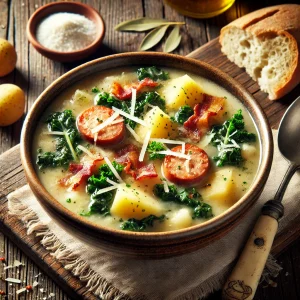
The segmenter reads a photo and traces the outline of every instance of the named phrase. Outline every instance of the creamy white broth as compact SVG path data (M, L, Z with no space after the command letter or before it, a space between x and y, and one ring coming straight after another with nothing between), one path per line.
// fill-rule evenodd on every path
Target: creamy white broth
M86 109L94 105L94 99L95 95L90 90L96 86L102 91L109 92L112 84L115 80L123 85L138 81L133 69L116 69L99 75L92 75L70 87L56 98L44 114L41 120L40 126L37 127L34 143L34 153L37 153L37 149L41 148L45 151L55 151L55 145L54 136L43 134L48 131L47 126L44 121L50 113L67 109L71 109L75 118ZM208 176L196 187L202 196L204 202L212 206L214 217L222 213L242 197L251 184L254 178L258 167L260 156L259 142L257 137L256 143L251 143L250 147L255 147L250 159L246 160L242 167L216 167L214 162L210 159L211 165ZM37 173L42 183L50 194L56 198L60 203L70 210L79 214L83 211L87 211L90 200L90 195L86 193L84 184L74 191L70 191L57 183L59 179L65 177L68 171L62 168L47 168L39 171L36 165ZM192 74L188 74L200 85L204 92L210 95L226 98L221 117L218 117L218 122L221 123L230 118L238 109L242 109L246 129L248 132L257 133L252 120L246 109L236 98L221 87L199 76ZM234 175L231 179L227 179L225 173L224 181L230 180L232 183L232 191L230 197L224 200L212 200L209 196L209 191L213 188L211 184L215 172L224 169L229 170L233 170ZM166 231L181 228L168 221L173 218L175 213L179 211L183 214L191 213L192 209L185 206L169 202L160 201L157 197L157 201L161 202L166 218L164 222L155 222L154 227L150 227L148 231ZM123 188L141 190L148 194L153 196L153 188L155 184L162 183L163 176L161 172L161 167L162 161L158 160L153 161L159 177L136 181L130 176L122 173L122 177L125 182L132 186ZM92 214L91 216L85 217L91 221L104 226L113 228L120 229L120 217L114 216L103 216L99 214ZM113 147L107 148L102 148L110 160L114 161L114 150L122 148L123 145L133 143L141 148L142 145L137 142L127 130L126 137L123 142ZM209 144L210 140L210 135L204 135L199 143L192 143L205 150L209 157L211 158L218 153L217 148ZM88 94L89 101L74 100L74 95L77 90L81 90ZM179 70L163 68L164 70L168 71L171 79L185 75L187 73ZM202 219L193 219L190 226L207 221ZM163 87L156 89L164 99ZM168 84L168 80L161 82L162 86ZM98 147L90 144L90 150ZM84 141L80 144L87 145L88 141ZM70 204L65 200L69 198L71 199ZM177 145L168 145L169 149ZM175 112L169 112L170 116Z

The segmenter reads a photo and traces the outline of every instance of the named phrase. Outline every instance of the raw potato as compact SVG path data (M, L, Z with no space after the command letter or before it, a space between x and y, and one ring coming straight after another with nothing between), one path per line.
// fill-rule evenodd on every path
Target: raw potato
M16 52L14 48L7 40L3 39L0 38L0 77L4 76L8 74L13 71L16 65L17 57L17 56Z
M160 108L156 106L146 113L145 118L144 116L144 121L150 125L151 133L151 138L164 138L168 139L176 137L178 132L176 123L172 122L169 116L163 112ZM136 132L140 137L143 140L146 134L146 133L149 129L144 126L140 125L138 126L137 127Z
M25 104L25 95L23 91L17 86L12 84L2 84L0 87L0 126L7 126L12 124L22 117L24 112Z
M139 220L148 216L152 214L158 216L162 215L162 208L158 201L149 195L145 193L141 190L138 190L138 192L134 191L130 188L125 186L118 188L111 208L111 214L125 219L134 218Z
M167 220L165 221L167 228L167 230L176 230L185 228L191 226L192 222L192 217L189 209L187 208L183 208L179 210L174 214L174 215Z
M202 102L203 97L202 93L203 93L202 89L188 74L183 76L172 80L171 79L165 87L161 89L161 93L162 93L166 101L166 108L173 110L178 110L181 106L188 105L194 108L194 105Z
M224 205L228 207L234 204L237 200L239 196L236 192L236 186L234 178L234 174L235 170L230 168L222 168L222 169L214 173L208 181L211 186L207 186L200 190L200 192L205 202L206 200L216 202L220 205Z

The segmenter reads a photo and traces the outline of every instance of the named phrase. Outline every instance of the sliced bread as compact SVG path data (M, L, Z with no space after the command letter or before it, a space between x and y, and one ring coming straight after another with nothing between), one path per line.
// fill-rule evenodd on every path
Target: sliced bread
M269 93L269 100L275 100L280 98L286 94L296 86L300 81L300 57L299 53L300 45L300 5L290 4L270 7L259 10L246 15L236 20L221 29L220 42L222 47L222 51L229 59L240 67L244 67L246 71L253 79L257 81L262 91Z

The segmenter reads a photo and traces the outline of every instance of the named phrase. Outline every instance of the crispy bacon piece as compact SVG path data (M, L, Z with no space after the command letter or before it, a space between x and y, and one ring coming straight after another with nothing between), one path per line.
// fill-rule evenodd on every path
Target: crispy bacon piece
M89 164L84 164L81 169L77 173L70 177L67 183L71 190L76 190L77 186L78 187L92 175L92 171L93 165Z
M135 180L143 180L145 178L154 178L158 176L158 175L153 164L151 163L147 165L145 165L143 166L138 169L136 175Z
M139 166L138 155L138 149L135 145L129 144L123 148L116 153L116 156L115 161L123 165L125 173L130 175L134 177L135 176L136 168L137 170Z
M74 163L70 163L69 168L70 174L63 178L58 181L59 184L66 187L69 187L69 190L75 190L91 176L96 170L98 166L98 163L104 159L100 157L96 159L93 160L89 158L87 158L84 162L80 164Z
M138 161L139 154L139 150L135 145L129 144L123 148L116 153L116 156L115 161L123 165L125 173L130 175L136 180L142 180L146 178L150 178L157 177L158 175L153 164L150 164L146 165L142 162Z
M156 87L159 83L156 82L149 78L146 78L136 83L133 83L129 85L125 85L123 88L118 82L114 82L112 88L112 94L116 97L121 100L126 100L131 99L132 95L132 88L136 89L138 93L143 87Z
M200 104L196 104L194 108L194 114L184 123L184 127L187 131L187 136L193 140L199 141L202 136L209 130L210 124L210 118L217 115L223 108L224 102L224 97L219 97L203 94L203 100Z
M73 174L75 174L79 172L81 169L82 171L83 165L84 164L70 163L69 167L69 171Z

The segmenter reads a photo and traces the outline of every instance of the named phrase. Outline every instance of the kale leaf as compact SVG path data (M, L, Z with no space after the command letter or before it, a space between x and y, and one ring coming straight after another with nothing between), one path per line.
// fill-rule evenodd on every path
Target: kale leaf
M154 81L162 80L166 80L169 79L169 76L168 72L166 72L154 66L150 67L144 67L140 68L136 71L138 78L140 81L144 79L145 78L149 78L153 80Z
M149 158L151 160L160 159L162 159L166 156L163 154L157 154L158 151L162 151L167 149L165 147L162 143L154 141L152 141L148 144L147 149L147 151L150 153Z
M163 201L170 202L174 202L181 205L185 205L193 209L193 218L209 218L213 216L212 207L208 204L203 202L200 195L195 188L185 189L179 192L174 185L169 185L169 192L165 192L163 184L156 184L153 191L155 195Z
M145 231L146 228L151 226L152 228L153 226L154 221L160 221L160 222L164 221L165 217L165 215L158 217L154 215L150 215L140 220L134 219L136 218L131 218L121 224L121 228L122 230L133 231Z
M112 95L106 92L100 92L96 94L95 99L96 104L99 105L105 106L110 108L114 107L113 106L122 110L126 112L129 112L128 107L125 102L126 101L121 101L117 99Z
M50 114L46 120L50 132L54 131L62 134L57 136L55 140L56 146L56 152L45 152L40 148L38 149L37 158L36 162L40 169L51 167L68 167L70 161L78 161L78 156L81 152L77 147L81 139L80 135L76 127L76 121L73 115L71 110L66 110L62 112L57 112Z
M111 186L111 184L107 182L107 179L117 182L117 179L107 164L103 164L99 169L99 175L93 175L88 178L86 192L91 195L91 201L89 205L89 211L80 213L83 216L88 216L95 213L101 214L105 216L110 215L110 209L114 196L115 192L114 190L99 194L97 194L98 191L104 188ZM114 161L112 164L116 170L119 174L123 171L124 167L120 164L119 164Z
M193 115L194 113L193 109L189 106L187 105L185 105L179 108L179 109L174 116L174 117L171 118L172 120L182 125L183 125L185 121L187 121L189 117Z
M227 165L240 166L244 160L241 153L241 147L237 144L247 143L256 141L256 136L254 133L250 133L245 130L245 125L242 113L242 110L238 110L229 120L225 121L223 125L214 126L210 132L213 136L210 143L218 149L218 155L212 158L216 161L216 165L220 167Z

